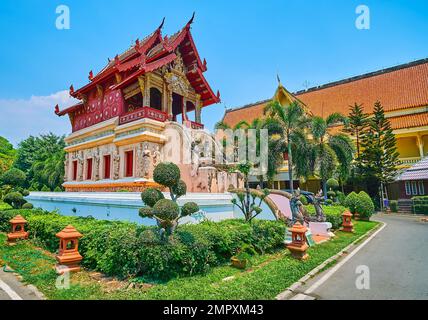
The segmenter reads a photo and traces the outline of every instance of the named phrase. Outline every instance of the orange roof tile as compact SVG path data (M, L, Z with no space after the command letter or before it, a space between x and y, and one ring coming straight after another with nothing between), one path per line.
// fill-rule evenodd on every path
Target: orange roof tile
M428 59L423 59L406 64L335 82L295 93L295 96L305 103L314 115L325 116L335 112L339 112L345 114L349 114L349 106L355 103L362 104L366 112L371 112L374 104L378 100L381 102L386 112L422 106L428 106ZM242 120L250 121L263 115L263 107L267 101L262 102L227 111L223 121L232 126ZM419 119L414 121L422 125L428 125L428 119L425 115L417 117L413 116L408 119ZM393 125L393 129L403 128L403 124L394 120Z
M401 129L419 127L424 126L428 126L428 112L422 112L424 113L420 113L400 116L389 118L391 125L392 129Z

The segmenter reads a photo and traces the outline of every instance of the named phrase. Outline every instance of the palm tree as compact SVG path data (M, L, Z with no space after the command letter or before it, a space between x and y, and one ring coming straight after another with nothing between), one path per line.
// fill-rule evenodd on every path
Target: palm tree
M325 119L318 116L313 116L309 127L312 137L311 142L313 150L312 153L312 163L313 161L315 171L317 171L322 181L323 191L325 197L327 194L327 190L326 181L335 173L337 164L339 164L339 172L342 177L349 174L350 168L354 153L355 152L353 143L349 137L342 133L333 134L328 132L332 127L346 122L346 118L339 113L333 113Z
M272 101L266 106L264 111L268 116L271 122L277 122L282 129L282 136L284 140L288 156L288 161L289 181L291 193L294 191L293 178L293 168L294 164L293 160L293 151L303 148L306 144L306 136L304 133L304 129L307 125L308 119L304 110L300 104L296 101L287 106L283 106L277 101ZM298 170L300 174L302 170Z

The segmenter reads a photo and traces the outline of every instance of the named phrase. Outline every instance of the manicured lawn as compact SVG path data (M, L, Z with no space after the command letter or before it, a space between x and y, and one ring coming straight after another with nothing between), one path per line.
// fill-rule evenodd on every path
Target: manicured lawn
M49 253L37 249L29 242L25 241L11 247L5 245L6 236L0 233L0 264L6 263L22 275L25 281L34 285L50 299L273 299L281 292L321 263L341 250L361 236L377 226L378 222L371 222L357 221L355 225L355 234L344 233L339 231L334 239L326 243L318 245L309 249L310 258L304 262L295 261L285 249L276 253L255 257L252 263L252 267L245 271L238 270L229 266L215 267L208 274L174 279L162 284L144 284L140 289L128 289L120 288L113 290L106 284L102 284L90 277L88 272L81 272L71 276L71 285L69 289L57 289L55 285L57 277L52 267L55 263L53 256Z

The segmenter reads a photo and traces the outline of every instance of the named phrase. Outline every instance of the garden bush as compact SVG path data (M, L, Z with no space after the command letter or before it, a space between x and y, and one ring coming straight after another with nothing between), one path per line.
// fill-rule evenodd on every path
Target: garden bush
M338 205L334 205L336 206L323 206L323 210L326 217L326 221L331 223L333 229L338 229L341 227L342 223L342 215L347 209L348 208ZM314 207L310 205L306 207L309 214L311 215L315 215L315 211Z
M22 209L32 209L34 208L33 204L26 202L28 203L24 203L22 206Z
M42 193L43 192L49 192L52 190L50 188L45 185L41 188Z
M389 203L390 208L392 212L398 212L398 201L396 200L391 200Z
M412 198L413 204L413 213L417 214L421 214L428 215L428 196L418 196Z
M0 177L0 184L13 186L14 187L21 187L25 184L26 180L26 174L22 171L16 168L11 168L11 169L7 171L2 175Z
M18 214L22 215L28 222L27 229L29 230L32 241L52 252L57 252L59 241L54 235L70 224L83 234L79 244L79 251L83 257L82 265L90 269L97 270L106 274L123 278L131 276L142 276L147 279L158 280L166 280L179 276L187 276L205 272L212 267L226 263L245 244L251 245L260 253L271 252L283 246L285 227L283 222L256 220L249 224L242 220L228 220L216 223L207 221L197 224L186 224L179 226L174 234L166 241L159 234L156 227L147 227L127 222L98 220L88 217L79 217L63 216L53 212L47 212L40 209L30 210L9 210L0 211L0 231L8 232L10 227L9 220Z
M349 209L352 214L355 214L356 212L356 206L358 202L359 199L358 194L353 191L349 194L347 196L345 200L345 206Z
M369 195L366 192L362 191L358 194L358 200L355 209L361 219L364 219L369 220L372 215L373 215L375 211L375 207L373 202Z
M331 178L327 180L327 188L330 189L335 190L339 188L339 183L336 179L332 178Z
M3 201L11 206L15 209L19 209L27 202L24 198L22 194L18 192L9 192L3 199Z

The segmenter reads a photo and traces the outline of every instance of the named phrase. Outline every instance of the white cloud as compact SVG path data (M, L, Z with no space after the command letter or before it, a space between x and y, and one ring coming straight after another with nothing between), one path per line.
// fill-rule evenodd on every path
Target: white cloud
M71 132L71 126L68 116L58 117L54 112L55 105L58 104L61 110L76 103L77 100L69 96L69 91L63 90L52 94L48 96L32 96L28 99L0 99L0 136L3 136L16 146L22 140L26 138L30 135L38 135L44 133L52 132L56 134L67 134Z

